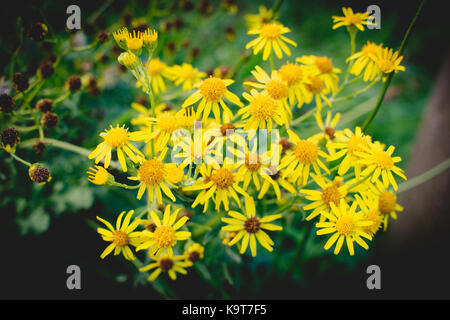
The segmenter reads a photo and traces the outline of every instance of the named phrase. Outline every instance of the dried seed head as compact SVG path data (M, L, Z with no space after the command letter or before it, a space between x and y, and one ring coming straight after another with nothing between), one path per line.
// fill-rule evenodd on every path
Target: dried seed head
M71 92L75 92L81 89L81 85L82 85L80 77L75 75L73 75L69 77L68 82L69 88Z
M20 140L20 136L18 131L14 128L7 128L3 130L1 134L1 141L4 147L9 146L12 148L17 144L18 144Z
M42 124L45 128L51 128L56 126L59 124L59 120L58 116L54 113L50 112L45 112L42 116L41 120Z
M14 74L13 79L13 88L18 92L22 92L26 90L29 86L29 81L28 77L25 74L18 72Z
M5 112L11 112L15 106L15 102L11 95L7 94L0 94L0 111Z
M48 98L43 98L45 99L40 99L36 104L36 109L39 111L44 113L52 110L53 106L53 100Z
M41 64L39 69L41 74L44 79L46 79L52 76L54 72L54 67L52 62L48 60L44 60Z

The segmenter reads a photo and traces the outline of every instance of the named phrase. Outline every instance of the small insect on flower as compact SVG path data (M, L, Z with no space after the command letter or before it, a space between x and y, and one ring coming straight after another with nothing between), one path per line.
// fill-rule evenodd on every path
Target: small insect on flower
M362 211L356 212L357 206L357 201L353 202L350 209L344 199L341 199L338 207L332 202L330 203L331 211L320 213L330 221L317 223L316 227L321 229L317 231L317 235L322 235L333 234L325 244L324 249L327 250L336 243L334 254L337 255L340 251L345 240L350 255L354 256L354 241L362 247L367 250L368 246L362 237L369 240L373 239L363 228L371 226L373 222L366 220Z
M141 220L135 219L131 224L130 221L134 213L134 210L130 210L122 221L125 211L121 212L117 219L115 228L107 221L97 216L96 218L104 224L109 229L101 228L97 228L97 232L101 235L103 240L111 243L103 252L100 257L102 260L114 250L114 255L118 255L122 253L126 260L135 260L135 257L130 248L129 245L136 247L140 244L140 231L134 231L138 226Z
M108 168L110 164L112 154L112 149L115 148L117 152L118 159L123 171L127 173L127 166L123 151L125 152L134 163L138 163L140 159L144 158L144 155L134 146L129 141L138 141L133 134L129 132L124 126L120 127L118 125L115 127L110 126L110 129L99 134L104 139L88 157L90 159L96 158L95 163L98 164L103 159L105 159L103 167Z
M336 29L342 26L345 26L359 29L360 31L364 31L364 25L376 25L372 22L367 21L370 17L370 12L358 13L354 13L351 7L347 8L343 7L342 10L344 14L344 17L338 16L334 16L332 17L334 25L333 24L333 29Z
M321 172L320 167L324 171L329 174L330 172L324 164L318 157L328 158L327 154L320 150L316 143L309 140L301 140L292 130L288 130L289 139L295 144L293 150L288 151L281 161L278 169L281 170L285 168L282 175L283 178L288 177L289 180L298 184L305 185L307 182L310 175L310 170L312 166L316 174L320 176Z
M248 34L254 35L258 35L258 37L250 42L246 45L246 49L253 48L253 54L256 55L263 49L263 61L267 60L272 54L272 48L276 55L280 60L282 57L282 52L286 53L289 57L291 55L291 51L285 43L290 44L297 48L297 43L283 36L283 34L290 32L290 29L277 22L271 23L265 24L261 27L257 29L252 29L248 31Z
M223 231L237 232L236 236L227 245L232 246L242 239L240 253L244 254L249 244L250 246L251 253L254 258L257 253L257 240L267 251L272 252L274 243L264 230L275 231L283 230L281 226L276 225L269 223L282 217L282 214L269 215L261 218L256 215L254 200L250 197L245 197L245 207L246 215L235 211L229 211L227 214L233 218L221 218L222 221L229 225L222 227Z
M221 117L219 105L223 108L223 122L229 122L233 116L233 114L224 101L225 98L240 107L244 106L238 97L227 89L227 86L231 85L234 81L230 79L222 79L210 76L212 77L207 78L193 86L199 89L186 99L182 106L184 108L191 106L201 99L196 112L198 118L203 114L202 121L205 123L212 110L217 123L221 123Z
M184 226L189 219L186 215L177 220L177 218L181 208L176 209L172 214L171 211L171 205L167 205L164 212L162 222L156 213L152 209L150 215L156 227L153 232L152 232L147 229L142 231L141 238L142 243L137 247L137 251L145 249L149 249L149 254L151 257L158 256L163 253L173 255L173 246L175 246L178 241L183 241L189 239L192 234L188 231L176 231Z
M176 273L186 274L188 272L184 269L192 264L185 261L179 261L185 259L184 255L177 256L173 256L173 254L163 254L158 257L158 256L151 257L155 262L148 265L139 269L139 271L144 272L148 271L152 269L157 268L150 275L147 279L149 281L154 281L162 272L166 272L172 280L176 280Z

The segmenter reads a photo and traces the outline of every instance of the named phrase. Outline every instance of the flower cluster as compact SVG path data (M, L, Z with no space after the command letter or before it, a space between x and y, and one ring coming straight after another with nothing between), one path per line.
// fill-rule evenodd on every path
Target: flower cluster
M131 105L139 113L131 122L135 129L130 130L123 124L115 124L100 134L103 140L89 156L97 164L89 173L89 180L95 184L135 190L137 200L146 200L141 212L121 212L115 226L100 218L107 228L97 229L104 240L111 243L102 254L102 259L113 250L115 255L122 253L127 260L137 259L131 247L147 252L145 264L138 270L145 272L152 270L147 279L153 280L164 271L174 280L177 273L186 274L186 269L204 257L203 245L208 246L202 227L211 229L220 222L225 246L236 247L242 255L248 250L256 257L258 245L270 252L277 246L269 234L283 230L284 217L292 205L299 205L306 214L306 221L316 220L317 235L330 235L323 248L328 249L335 245L334 253L338 254L345 243L351 256L355 254L355 243L365 249L380 228L387 228L389 220L403 209L396 203L397 177L406 179L402 169L396 165L402 160L394 154L395 148L374 140L359 127L347 128L339 126L340 112L332 113L344 87L362 77L364 81L381 82L389 73L405 70L400 64L402 57L391 49L369 42L358 52L352 52L348 58L344 81L342 70L334 66L331 57L310 55L295 57L275 68L273 59L292 55L290 47L298 44L285 36L291 30L274 19L276 15L262 7L259 15L249 15L249 36L257 36L246 45L258 57L262 54L261 64L254 67L242 85L244 92L240 92L231 72L227 75L208 75L187 62L171 66L154 55L157 44L157 31L129 31L123 28L113 33L114 40L124 51L117 60L134 75L136 83L148 96L148 102ZM353 13L352 9L344 8L345 17L334 17L334 28L346 25L353 41L357 30L364 30L368 17L366 13ZM199 208L209 218L205 226L195 224L196 216L178 213ZM108 170L110 166L120 170L135 184L118 183ZM316 117L315 133L304 133L298 125L310 117ZM265 201L271 198L280 205L280 209L265 210ZM311 110L301 114L303 106ZM117 162L113 157L112 150L116 150ZM270 58L270 67L263 63ZM354 81L346 78L353 74Z

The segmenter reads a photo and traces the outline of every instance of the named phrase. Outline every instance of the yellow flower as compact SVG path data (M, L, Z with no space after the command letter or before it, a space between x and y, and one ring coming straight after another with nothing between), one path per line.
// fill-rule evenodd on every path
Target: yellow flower
M259 194L257 199L262 199L265 195L271 186L273 188L276 196L278 200L282 200L280 186L290 192L291 194L296 195L297 191L292 184L282 177L282 173L278 170L276 166L270 166L269 169L272 172L268 175L262 176L263 180L262 186Z
M396 195L392 192L385 189L382 189L377 198L378 206L378 211L382 214L383 218L383 227L385 232L388 226L389 218L396 220L397 218L397 211L403 211L403 207L397 203L397 199Z
M279 166L279 170L286 168L283 172L282 176L283 178L288 176L291 181L304 185L307 183L310 173L311 165L318 176L321 175L320 168L329 174L328 168L323 164L318 156L326 158L327 156L315 143L309 140L302 140L292 131L288 129L288 134L291 141L295 144L294 148L287 153L282 159Z
M402 160L400 157L391 157L396 147L390 146L385 152L383 146L379 143L374 143L369 148L365 148L364 152L360 152L356 151L356 155L361 158L359 162L368 167L360 173L363 176L371 175L371 181L374 182L381 176L384 188L387 188L391 184L395 190L399 189L393 176L392 172L406 180L406 177L403 170L394 165Z
M114 177L107 172L109 171L105 170L102 166L95 166L95 168L89 168L90 171L87 172L89 176L88 179L91 183L98 185L104 185L108 182L114 182Z
M112 33L113 37L116 42L121 48L125 48L126 38L127 40L128 36L129 33L126 27L121 27L121 28Z
M149 281L153 281L159 276L161 272L167 272L169 276L172 280L176 280L176 273L186 274L188 272L184 269L189 266L189 263L181 261L180 260L184 259L184 256L173 256L173 254L163 254L158 257L151 257L155 262L152 263L139 269L139 271L144 272L156 268L150 275L147 279Z
M103 240L111 243L103 252L100 257L103 259L114 250L114 256L122 253L126 260L135 260L135 257L128 245L136 247L140 244L140 236L141 232L134 231L138 226L140 221L136 218L131 224L130 221L134 213L134 210L130 210L125 217L123 221L122 220L125 210L120 214L116 222L116 228L114 229L112 225L107 221L97 216L96 218L103 223L109 229L101 228L97 228L97 232L101 235Z
M358 13L354 13L352 8L347 8L343 7L342 10L344 14L344 17L337 16L333 16L333 29L336 29L342 26L355 27L360 30L364 32L364 25L372 25L373 23L367 21L370 16L370 12Z
M255 29L259 29L265 24L269 22L270 20L278 18L278 14L274 14L272 9L267 9L264 5L260 5L262 6L259 6L259 10L258 14L249 14L245 15L245 19L248 27L251 30Z
M185 252L186 261L190 262L191 264L196 262L204 258L204 247L197 243L195 243L188 247L186 254Z
M376 63L378 67L383 74L388 74L394 72L401 71L405 71L405 67L400 65L400 64L404 56L399 56L399 51L393 51L393 49L385 48L378 47L375 54L372 54L372 58Z
M137 251L145 249L149 249L149 256L158 256L162 253L166 253L173 256L173 247L176 245L177 241L183 241L188 239L191 237L191 233L187 231L178 231L189 219L188 217L184 216L177 220L178 214L180 212L181 208L176 209L171 215L171 205L167 205L164 212L162 222L156 213L153 210L149 213L156 226L155 230L152 232L146 229L147 230L142 231L141 238L142 244L137 247Z
M158 94L163 92L166 90L166 86L164 82L163 77L168 79L172 76L170 74L170 70L168 66L158 58L152 58L148 63L146 67L150 89L153 90L153 94ZM142 83L146 84L145 79L141 79L141 80L136 83L139 88L142 84ZM143 88L145 91L145 84Z
M285 113L291 117L292 117L289 105L287 101L289 97L289 88L286 83L282 80L277 71L273 70L270 77L260 66L255 66L255 70L251 71L253 75L258 82L258 83L248 81L243 84L259 89L263 89L267 95L278 103L279 103Z
M330 91L330 89L324 85L324 81L317 75L309 73L305 77L305 81L304 85L306 90L305 90L303 95L305 103L310 103L315 96L315 103L317 107L317 112L320 112L322 107L322 100L331 108L331 103L326 96ZM301 107L300 103L297 107Z
M149 47L152 48L155 44L158 38L158 34L157 31L153 30L151 30L148 28L144 31L140 33L141 37L143 40L144 45Z
M320 113L316 112L315 114L315 118L318 126L321 130L321 133L319 133L311 137L312 140L319 142L324 138L326 142L330 141L334 141L336 138L336 129L335 129L340 118L341 113L336 113L334 117L331 116L331 112L329 110L326 117L325 122L323 121ZM331 148L328 149L332 150Z
M323 82L325 87L333 93L337 92L338 86L338 82L339 78L338 75L342 71L338 68L334 67L330 58L323 56L319 57L311 55L312 56L303 56L295 60L307 66L306 70L313 74L318 76Z
M355 60L351 67L350 73L356 76L360 75L364 69L363 79L365 82L374 80L377 75L380 71L378 66L374 59L378 51L378 50L382 48L382 44L378 45L369 41L362 47L361 51L360 51L347 58L346 62Z
M257 29L248 30L248 34L254 35L258 35L258 37L250 42L246 45L246 49L253 48L253 54L257 54L263 49L263 61L267 60L272 53L272 48L278 58L281 59L282 57L282 51L286 53L289 57L291 55L291 51L285 43L285 42L290 44L296 47L298 44L282 35L291 31L286 27L279 23L269 23L264 25Z
M226 211L229 211L229 197L231 196L239 207L241 206L239 198L237 194L238 193L244 196L249 196L238 184L242 179L235 171L238 165L234 164L225 164L222 166L217 166L214 168L209 167L207 168L201 168L200 172L204 178L199 180L194 185L183 188L184 191L193 191L202 190L197 196L192 206L193 208L198 204L202 204L204 207L205 212L210 198L215 202L215 210L219 210L222 202Z
M174 196L169 187L173 185L169 181L168 172L165 164L162 162L165 156L167 149L165 149L158 157L141 161L137 176L129 177L130 180L136 180L141 182L136 199L141 199L144 193L148 188L148 196L150 201L154 201L155 194L158 204L162 204L162 192L173 201L177 201Z
M283 65L282 65L278 71L278 75L285 84L286 82L289 92L289 102L292 106L296 99L300 108L303 104L303 98L305 94L305 87L303 82L304 78L304 67L300 65L287 62Z
M321 229L317 231L317 235L322 235L333 234L325 244L324 249L327 250L336 243L334 254L338 254L340 251L345 240L349 252L352 257L354 254L354 241L362 247L367 250L368 246L362 237L372 241L372 237L362 229L369 226L373 223L366 220L362 211L356 212L357 206L357 201L353 202L350 209L344 199L341 199L338 208L332 201L330 204L331 208L331 212L322 212L321 214L330 221L324 222L319 222L315 226Z
M338 174L342 176L347 172L350 167L354 167L356 177L359 178L361 173L360 152L364 151L370 145L371 141L371 137L363 134L360 127L356 127L354 134L350 129L346 129L342 132L336 133L337 138L337 142L331 142L326 145L334 149L341 149L328 157L328 161L333 161L344 157L339 166L338 170Z
M104 139L88 157L90 159L96 158L94 163L98 164L104 158L104 167L108 169L111 159L111 152L114 147L117 152L118 159L124 172L127 172L127 166L123 151L125 152L131 160L135 163L139 162L140 158L145 157L139 150L130 143L130 141L137 141L132 133L128 132L128 129L125 129L124 126L120 127L118 125L115 127L110 126L110 129L99 134Z
M191 90L195 84L201 81L206 75L206 73L200 71L196 68L194 68L191 64L185 63L181 65L175 65L170 68L170 72L172 80L176 86L182 84L182 90L185 91Z
M239 98L234 94L227 90L227 87L235 81L228 79L223 79L212 77L210 77L193 86L199 89L186 99L181 108L185 108L194 104L201 99L201 101L197 109L197 117L203 114L202 122L205 122L212 110L217 123L221 123L221 118L219 105L222 107L224 112L223 117L223 121L226 122L230 120L233 116L233 112L228 108L223 99L225 98L240 107L244 106L243 105Z
M227 245L232 246L241 240L240 254L244 254L249 244L250 246L251 253L254 258L257 253L257 240L267 251L272 252L274 243L264 230L275 231L283 230L281 226L276 225L269 223L282 217L282 214L269 215L262 218L256 216L255 204L251 197L246 197L245 202L246 216L236 211L229 211L227 214L233 218L221 218L222 221L229 225L222 227L223 231L237 232L236 236Z
M305 199L313 201L302 208L305 210L314 210L306 218L307 221L311 220L318 216L322 212L331 210L331 203L334 203L335 205L339 205L340 201L346 197L348 188L346 184L341 183L337 183L328 179L328 178L315 175L311 174L313 179L322 190L301 189L299 192L305 194Z
M138 59L136 55L131 52L122 52L119 56L118 58L118 62L130 69L133 69L138 66L137 65Z
M257 130L259 129L268 129L268 132L272 130L274 122L280 126L284 126L289 127L288 123L289 123L288 117L284 110L278 102L272 98L265 92L258 93L255 89L252 89L249 95L246 91L243 95L244 98L249 101L249 105L239 110L237 115L242 115L242 119L247 119L244 126L244 131L251 129Z
M364 233L365 232L373 237L377 233L380 228L384 218L378 208L378 198L371 196L363 196L355 195L355 199L356 199L360 208L364 214L365 219L372 222L372 225L363 228Z
M182 181L182 180L184 176L184 166L182 165L177 165L174 163L168 163L170 164L166 164L166 168L168 177L168 182L172 184L176 184Z
M143 38L141 37L141 33L138 31L137 33L134 29L132 33L128 32L128 37L126 37L125 41L128 49L136 51L142 48L144 43L143 42Z

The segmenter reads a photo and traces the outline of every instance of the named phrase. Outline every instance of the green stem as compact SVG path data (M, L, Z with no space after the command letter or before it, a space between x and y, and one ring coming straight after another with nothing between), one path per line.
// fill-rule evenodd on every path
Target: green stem
M285 274L286 279L287 278L291 276L304 251L306 244L312 230L313 224L312 222L307 222L305 233L301 241L300 241L295 249L296 250L294 258L291 264Z
M79 154L87 157L91 152L90 150L71 144L70 143L54 139L48 138L38 139L40 138L33 138L35 139L30 139L25 141L18 145L24 148L31 147L37 142L40 141L46 144L48 144L58 148L68 150Z
M391 82L394 72L391 72L388 76L384 85L381 92L377 102L371 113L364 123L361 128L364 132L372 121L380 108L384 99L384 97ZM402 41L397 55L401 56L408 39L411 31L420 13L425 2L425 0L422 0L419 6L413 19L412 20Z
M25 166L31 167L32 165L32 164L24 160L18 156L13 153L10 153L10 154L13 158L19 162L22 162L20 163L27 165Z
M344 97L332 98L330 100L331 103L336 102L349 100L367 91L368 90L380 80L377 78L370 83L370 84L363 88L359 90L358 90L351 94Z
M450 159L447 159L426 172L411 179L404 183L400 184L399 188L398 193L401 193L407 191L416 187L434 178L440 174L444 172L450 168Z
M274 4L271 9L272 10L272 14L270 18L270 20L274 19L274 18L279 10L283 2L283 0L277 0Z

